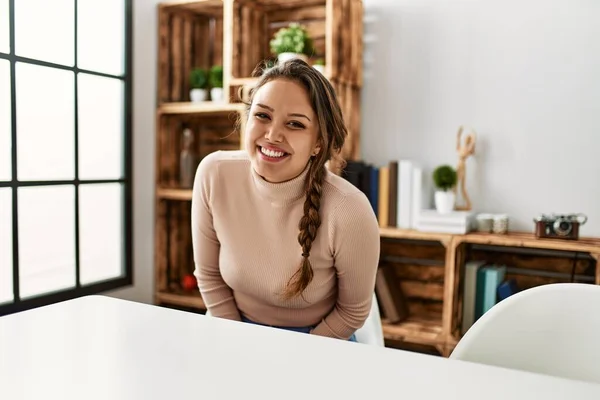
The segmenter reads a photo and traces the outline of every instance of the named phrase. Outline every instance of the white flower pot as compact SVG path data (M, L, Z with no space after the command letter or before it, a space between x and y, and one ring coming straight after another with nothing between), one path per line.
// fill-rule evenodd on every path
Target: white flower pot
M313 65L314 68L323 74L325 74L325 66L323 65Z
M193 102L202 102L206 100L207 96L208 93L206 89L201 89L195 88L190 90L190 100Z
M278 63L282 63L289 60L297 58L302 60L308 63L308 56L304 54L295 53L291 52L283 52L285 53L280 53L278 56Z
M211 88L210 93L212 102L222 102L223 100L223 88Z
M442 191L440 190L435 192L435 202L436 210L441 214L445 214L449 213L453 211L455 207L455 193L451 191Z

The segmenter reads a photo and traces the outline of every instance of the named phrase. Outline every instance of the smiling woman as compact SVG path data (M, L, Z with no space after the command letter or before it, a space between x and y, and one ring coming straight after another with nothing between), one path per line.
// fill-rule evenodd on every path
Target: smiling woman
M330 172L326 167L326 162L338 159L347 131L334 89L323 75L301 60L292 60L265 70L251 93L245 132L245 151L219 151L206 156L199 165L193 189L192 208L192 236L198 285L209 312L213 316L254 323L353 341L355 331L363 325L371 309L380 244L378 223L366 196L346 180Z

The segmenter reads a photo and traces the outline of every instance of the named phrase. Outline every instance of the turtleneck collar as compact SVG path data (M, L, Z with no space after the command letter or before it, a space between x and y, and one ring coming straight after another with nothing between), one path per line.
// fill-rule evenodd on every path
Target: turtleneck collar
M311 163L309 162L301 174L290 180L279 183L272 183L267 181L255 171L255 170L251 164L250 167L252 177L259 194L269 200L272 205L282 205L289 204L305 196L305 183Z

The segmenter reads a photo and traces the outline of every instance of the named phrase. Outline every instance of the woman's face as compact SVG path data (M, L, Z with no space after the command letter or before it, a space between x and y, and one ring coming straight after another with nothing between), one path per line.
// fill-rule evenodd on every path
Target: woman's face
M319 131L315 113L311 105L306 89L298 83L284 79L276 79L268 82L256 91L252 102L245 131L245 145L250 157L252 165L256 172L269 182L283 182L297 177L305 168L311 156L317 154L320 149L318 143Z

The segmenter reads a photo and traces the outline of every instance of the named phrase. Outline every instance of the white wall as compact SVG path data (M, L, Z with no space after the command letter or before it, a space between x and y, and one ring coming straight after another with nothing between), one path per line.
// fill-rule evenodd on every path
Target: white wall
M159 0L133 0L133 126L133 168L134 172L133 189L134 283L132 287L115 291L110 294L121 298L148 303L153 301L154 269L154 202L155 136L156 60L157 35L156 8Z
M514 229L532 230L532 217L542 212L585 212L590 220L582 228L582 235L600 235L600 39L600 2L595 0L488 0L484 1L382 0L365 0L365 75L362 108L362 155L366 161L382 165L391 159L410 158L419 161L430 170L440 163L456 163L455 142L456 132L460 124L472 126L479 135L476 156L468 160L468 186L476 211L508 212Z

